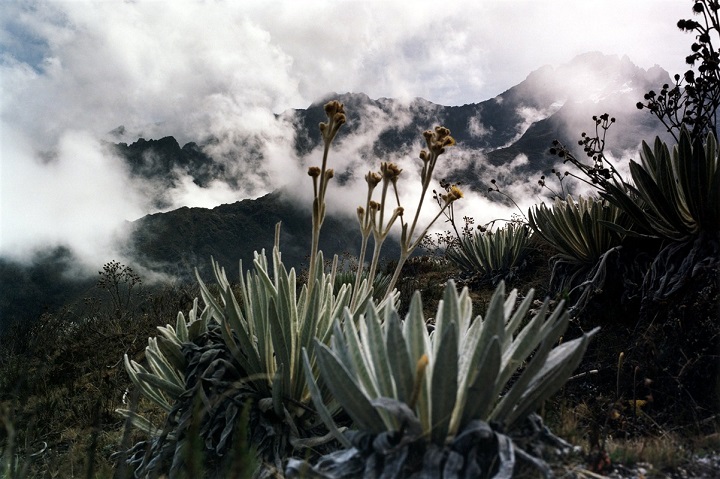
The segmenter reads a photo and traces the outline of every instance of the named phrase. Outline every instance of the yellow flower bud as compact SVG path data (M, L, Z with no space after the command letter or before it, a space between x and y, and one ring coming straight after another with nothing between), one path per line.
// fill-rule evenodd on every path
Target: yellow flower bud
M447 127L437 126L434 132L425 132L424 134L428 143L429 148L438 155L444 153L446 147L455 145L455 139L450 135L450 131ZM428 140L428 133L430 133L430 137Z

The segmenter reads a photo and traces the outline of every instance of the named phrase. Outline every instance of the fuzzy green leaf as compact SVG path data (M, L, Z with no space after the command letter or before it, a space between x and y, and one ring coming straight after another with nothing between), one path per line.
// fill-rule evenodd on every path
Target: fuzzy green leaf
M458 360L458 334L456 322L449 321L445 326L444 333L439 341L441 353L434 358L431 382L431 413L432 427L431 438L434 443L440 446L444 446L457 396Z
M382 419L376 410L371 404L369 399L358 386L353 379L352 375L339 360L333 351L325 345L316 341L315 346L319 367L326 384L347 413L360 429L373 433L380 433L386 429Z

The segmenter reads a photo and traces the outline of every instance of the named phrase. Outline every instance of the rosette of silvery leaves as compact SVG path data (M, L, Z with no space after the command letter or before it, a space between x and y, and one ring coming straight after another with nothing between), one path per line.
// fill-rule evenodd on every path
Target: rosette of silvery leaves
M506 297L504 283L500 283L492 298L485 316L473 316L471 300L467 288L458 293L451 280L438 307L434 331L428 333L419 293L414 296L404 322L392 307L380 313L370 304L357 322L346 320L343 328L337 322L330 344L315 343L322 388L328 388L353 421L355 427L345 434L347 448L322 457L313 464L301 459L290 459L285 472L290 477L343 478L350 477L381 477L510 478L520 461L539 469L547 478L553 474L537 452L545 446L565 448L570 446L551 434L535 414L542 402L561 388L581 361L594 330L570 341L559 342L568 325L568 316L561 303L551 312L547 299L534 314L528 314L533 298L532 289L519 303L515 289ZM321 395L313 394L316 407L322 409ZM306 355L305 368L312 366Z

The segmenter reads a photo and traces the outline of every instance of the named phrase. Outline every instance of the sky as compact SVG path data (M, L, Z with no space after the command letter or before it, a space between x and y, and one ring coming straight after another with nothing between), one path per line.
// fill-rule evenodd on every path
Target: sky
M470 0L437 2L423 1L230 1L136 0L75 1L5 0L0 11L0 255L26 259L42 247L65 244L99 265L108 260L122 223L150 213L145 186L132 181L120 161L101 147L109 132L123 124L131 137L159 138L173 134L181 144L210 136L235 139L239 132L257 133L267 140L266 168L277 177L294 170L290 129L276 121L274 114L293 108L304 108L330 92L364 92L372 98L425 99L444 105L460 105L488 100L516 84L538 67L566 63L578 54L593 51L626 56L645 69L657 64L672 73L685 71L684 59L693 40L674 26L679 18L690 17L691 0ZM174 193L175 205L212 206L241 199L249 191L235 191L222 184L203 190L187 180Z

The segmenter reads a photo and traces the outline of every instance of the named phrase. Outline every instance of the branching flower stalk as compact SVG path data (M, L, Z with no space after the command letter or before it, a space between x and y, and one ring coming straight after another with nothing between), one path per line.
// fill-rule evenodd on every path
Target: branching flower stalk
M456 240L454 243L460 242L462 239L470 236L472 232L472 228L470 227L474 222L473 218L466 216L463 217L465 224L462 230L462 235L458 229L455 220L455 213L453 205L452 203L444 212L445 222L450 224L455 234ZM441 179L439 183L441 188L443 188L447 193L454 187L460 186L461 183L450 183L445 179ZM444 196L436 190L433 190L433 198L442 210L443 204L442 196ZM451 246L449 242L447 246Z
M374 244L373 253L368 273L368 285L372 284L376 274L382 246L397 218L402 216L404 211L399 203L386 223L385 220L385 208L388 190L391 184L397 199L397 180L402 170L394 163L381 162L380 173L369 171L365 178L368 185L368 193L365 208L358 207L358 218L360 225L362 240L360 255L360 263L356 275L351 308L354 308L356 300L360 296L362 269L367 250L367 245L370 235L373 234ZM382 190L380 204L372 200L372 192L382 181Z
M322 164L320 168L312 165L308 170L308 175L312 177L314 193L312 212L312 238L308 287L312 291L316 275L316 262L319 246L320 230L324 221L326 209L325 198L328 182L334 175L334 169L327 169L327 162L330 146L339 129L346 121L346 117L343 104L335 99L324 106L325 112L328 118L328 122L320 122L319 127L322 134L324 145Z
M406 223L401 215L400 217L401 225L400 256L386 293L385 297L388 298L395 286L405 262L419 245L429 229L453 202L463 197L462 191L456 186L451 187L447 194L441 196L444 205L431 221L417 236L418 222L423 203L430 184L435 166L440 155L444 153L446 148L455 145L455 140L450 134L450 130L439 125L434 131L428 130L423 133L428 149L420 152L419 156L423 163L421 175L422 188L417 208L412 223ZM399 196L395 188L396 198L399 205Z
M527 222L527 218L522 210L517 203L511 196L504 192L500 190L495 179L491 179L491 184L494 186L488 188L488 192L491 193L495 192L500 194L510 201L520 213L526 224Z
M553 140L553 146L549 149L549 153L563 159L563 163L570 163L580 171L581 176L571 171L566 171L563 177L569 176L578 180L593 188L604 189L607 184L614 183L625 184L621 174L608 159L605 154L607 130L615 123L615 118L605 113L601 115L591 117L595 124L595 136L582 132L578 145L583 147L584 154L592 160L592 164L586 164L573 154L570 150L557 140ZM545 186L545 180L544 175L539 182L541 186ZM560 174L553 169L553 173L561 180Z
M402 171L393 163L381 162L381 174L383 185L380 204L371 201L369 219L370 219L374 241L374 249L368 277L374 278L380 258L380 253L382 245L389 233L391 228L397 219L402 217L404 210L400 205L399 198L397 191L397 179ZM395 194L397 205L388 221L385 223L385 207L387 204L387 192L391 184Z
M682 75L678 74L674 75L674 82L663 84L658 94L653 89L644 95L645 102L637 102L638 109L647 109L666 127L677 143L683 126L689 131L692 141L699 139L703 142L708 132L717 137L718 113L720 106L720 53L715 46L720 36L720 3L716 0L695 0L692 9L693 13L700 21L692 19L680 19L676 25L680 30L694 34L694 41L691 46L691 54L684 59L691 68Z
M431 226L452 203L464 195L457 186L452 186L446 194L441 196L443 204L440 210L430 223L417 235L418 222L425 196L429 187L437 160L447 147L455 145L455 141L446 127L440 127L423 132L428 149L420 152L420 159L424 162L421 174L422 189L418 205L412 223L405 223L403 218L404 209L401 205L397 185L397 181L402 171L396 164L382 161L379 173L370 171L365 178L368 185L368 191L365 207L358 207L357 213L362 239L359 262L351 305L351 311L356 307L357 298L362 296L361 292L373 283L379 262L382 245L389 234L392 227L399 217L401 224L401 251L397 266L385 293L384 300L390 298L404 263L421 242ZM325 104L325 112L329 120L319 124L324 144L322 167L313 166L308 169L308 174L313 180L312 239L308 287L311 293L317 274L317 261L320 231L325 217L326 207L325 198L329 181L334 175L334 170L326 167L330 146L339 129L347 121L343 104L335 100ZM374 235L374 247L365 287L362 286L361 278L370 234ZM396 201L396 205L386 222L386 211L388 204L388 194L391 186ZM380 202L373 201L373 192L382 182L382 189Z
M357 215L360 227L362 240L358 266L356 272L356 276L353 291L351 306L352 311L355 308L359 290L361 286L361 281L368 241L373 228L371 213L372 193L382 179L381 175L375 172L369 171L365 178L368 185L368 192L365 207L359 206L357 209Z

